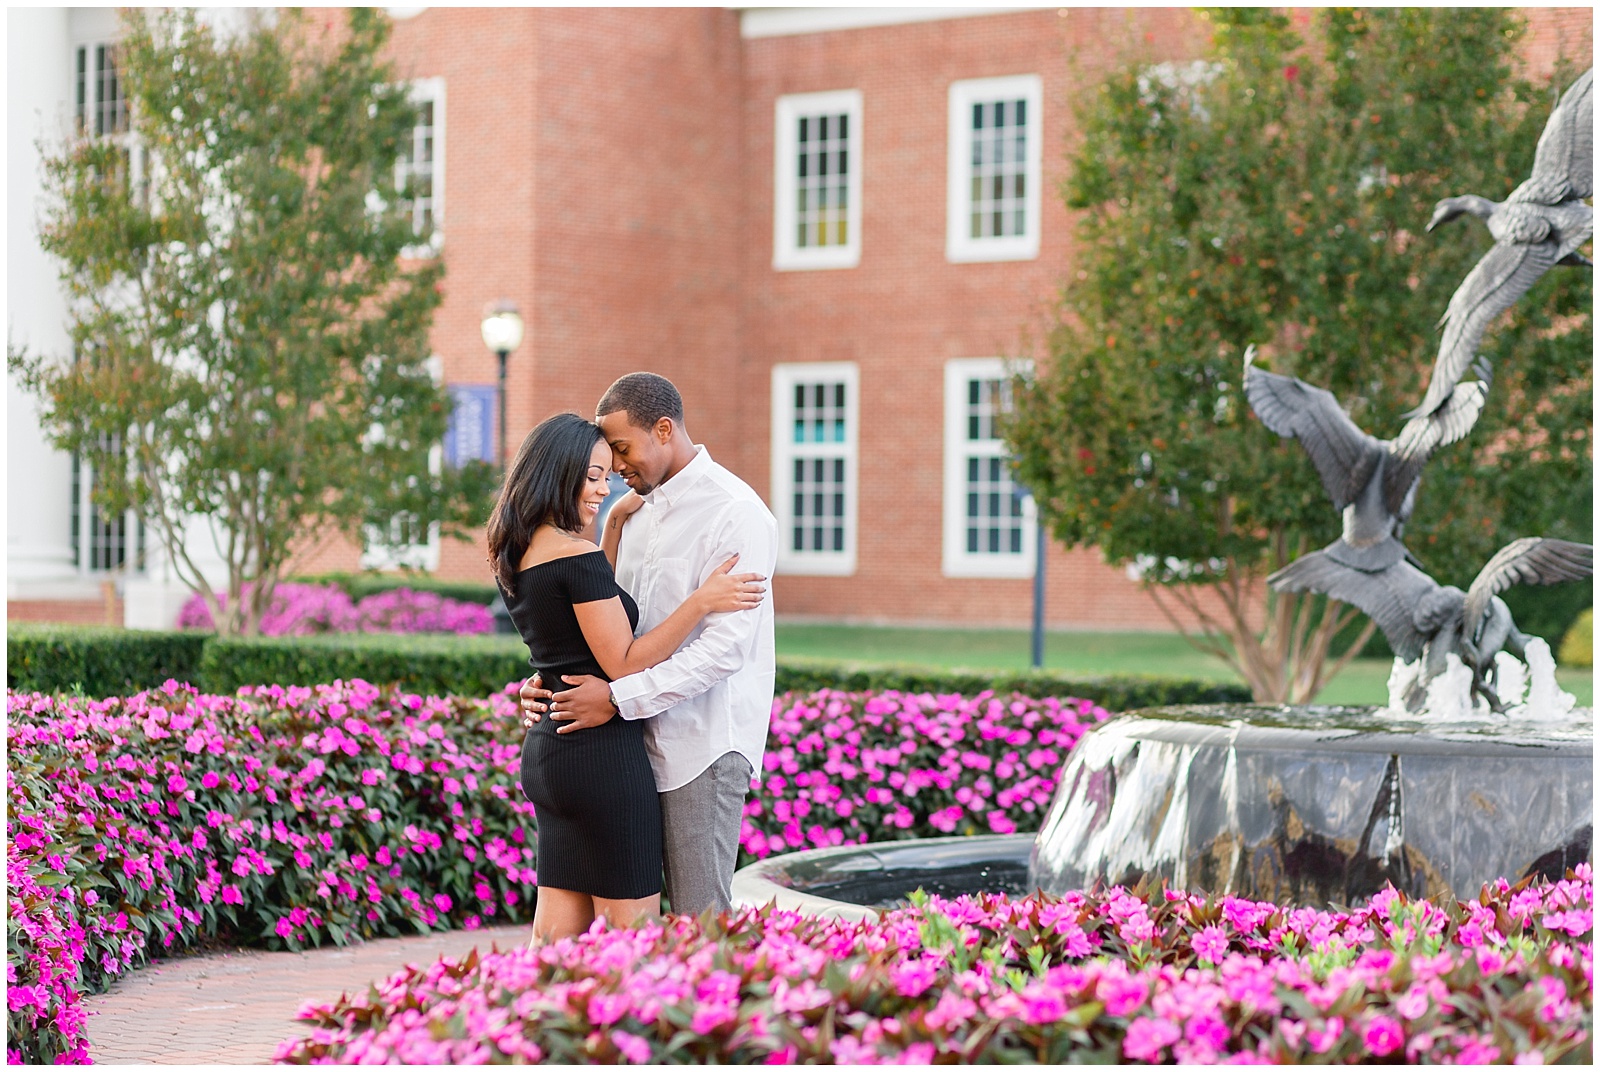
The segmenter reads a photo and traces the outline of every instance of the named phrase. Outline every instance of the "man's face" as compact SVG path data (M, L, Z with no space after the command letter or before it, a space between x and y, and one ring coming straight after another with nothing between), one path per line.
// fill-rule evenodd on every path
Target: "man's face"
M666 478L672 456L667 441L670 436L671 421L664 417L654 429L643 429L632 423L624 409L597 418L597 422L612 450L612 467L638 495L647 495Z

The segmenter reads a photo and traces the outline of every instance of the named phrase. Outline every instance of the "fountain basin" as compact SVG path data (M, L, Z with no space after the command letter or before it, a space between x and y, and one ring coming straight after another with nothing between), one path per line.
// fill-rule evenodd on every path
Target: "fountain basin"
M1180 888L1292 904L1351 905L1392 884L1410 896L1472 898L1485 882L1537 873L1560 878L1567 868L1590 858L1593 816L1593 712L1584 708L1552 721L1481 720L1446 724L1394 717L1370 708L1195 705L1147 709L1102 724L1083 736L1071 754L1033 853L1028 884L1056 894L1101 883L1132 884L1144 876Z
M1033 889L1027 883L1029 862L1034 843L1034 834L945 837L874 843L805 850L768 858L739 870L732 880L732 899L737 906L760 906L775 901L779 907L817 915L848 919L872 918L881 910L908 904L908 894L917 889L947 897L980 892L1001 892L1019 896Z

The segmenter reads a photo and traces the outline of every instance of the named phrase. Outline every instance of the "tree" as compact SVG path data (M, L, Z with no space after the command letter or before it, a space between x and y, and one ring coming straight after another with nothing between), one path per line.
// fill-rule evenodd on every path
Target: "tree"
M1316 596L1277 595L1261 583L1268 572L1337 537L1340 523L1299 446L1270 434L1250 413L1240 391L1243 349L1256 342L1263 366L1331 389L1361 427L1381 438L1393 437L1425 388L1439 338L1434 326L1455 288L1491 241L1480 226L1422 232L1437 199L1466 191L1501 199L1527 175L1544 121L1573 69L1537 89L1512 75L1520 22L1506 10L1322 10L1306 40L1283 14L1255 8L1213 12L1211 53L1197 64L1130 65L1111 76L1085 104L1065 199L1080 215L1077 271L1066 283L1048 360L1034 384L1019 384L1017 409L1006 430L1020 467L1055 535L1069 546L1097 545L1113 563L1133 565L1176 625L1175 603L1201 622L1190 641L1232 664L1262 701L1308 701L1373 632L1370 621L1340 658L1331 655L1334 638L1359 612ZM1565 268L1547 275L1483 344L1496 376L1485 414L1469 438L1434 457L1404 539L1436 578L1464 586L1493 551L1514 536L1536 534L1588 539L1592 504L1591 272Z
M41 244L60 261L69 301L73 355L9 354L11 366L42 400L44 430L58 448L86 456L97 472L96 505L111 515L133 508L157 530L182 581L202 594L221 633L252 633L296 542L335 530L407 542L408 534L437 521L454 535L473 519L489 476L483 466L452 473L430 473L429 453L445 432L449 400L427 369L431 317L441 298L442 265L437 259L403 260L402 251L415 242L405 204L409 189L397 164L416 120L406 87L379 55L389 31L383 16L353 8L344 27L324 34L294 10L282 10L231 36L207 27L192 11L127 13L117 56L131 111L131 135L112 139L81 130L47 160ZM208 520L228 568L226 609L185 545L185 528L194 516Z

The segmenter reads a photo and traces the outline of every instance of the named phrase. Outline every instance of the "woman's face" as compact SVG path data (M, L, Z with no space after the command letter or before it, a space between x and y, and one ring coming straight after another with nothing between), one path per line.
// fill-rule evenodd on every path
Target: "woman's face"
M586 527L597 517L602 501L610 494L607 476L610 469L612 454L609 444L603 439L597 441L592 451L584 485L579 497L579 516Z

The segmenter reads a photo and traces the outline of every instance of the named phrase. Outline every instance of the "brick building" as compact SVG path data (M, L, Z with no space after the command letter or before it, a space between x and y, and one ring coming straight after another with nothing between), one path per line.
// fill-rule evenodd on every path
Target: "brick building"
M1204 50L1207 25L1188 9L795 9L394 8L393 58L427 103L411 163L430 178L429 241L449 270L433 337L445 381L465 393L495 383L495 361L478 336L485 304L506 298L519 304L528 330L507 368L510 442L543 417L567 408L587 414L615 376L643 367L669 376L684 391L688 431L771 502L785 543L773 594L779 614L817 619L1022 625L1030 612L1035 530L1030 502L1014 493L990 422L1005 359L1038 358L1058 285L1072 267L1071 219L1056 193L1074 137L1072 102L1119 62L1184 62ZM1152 599L1095 553L1048 548L1048 622L1066 628L1167 628ZM1530 9L1524 59L1540 75L1562 54L1587 64L1593 48L1590 9ZM450 578L486 577L483 548L446 539L417 549L414 561ZM361 549L333 542L302 551L299 571L355 568Z

